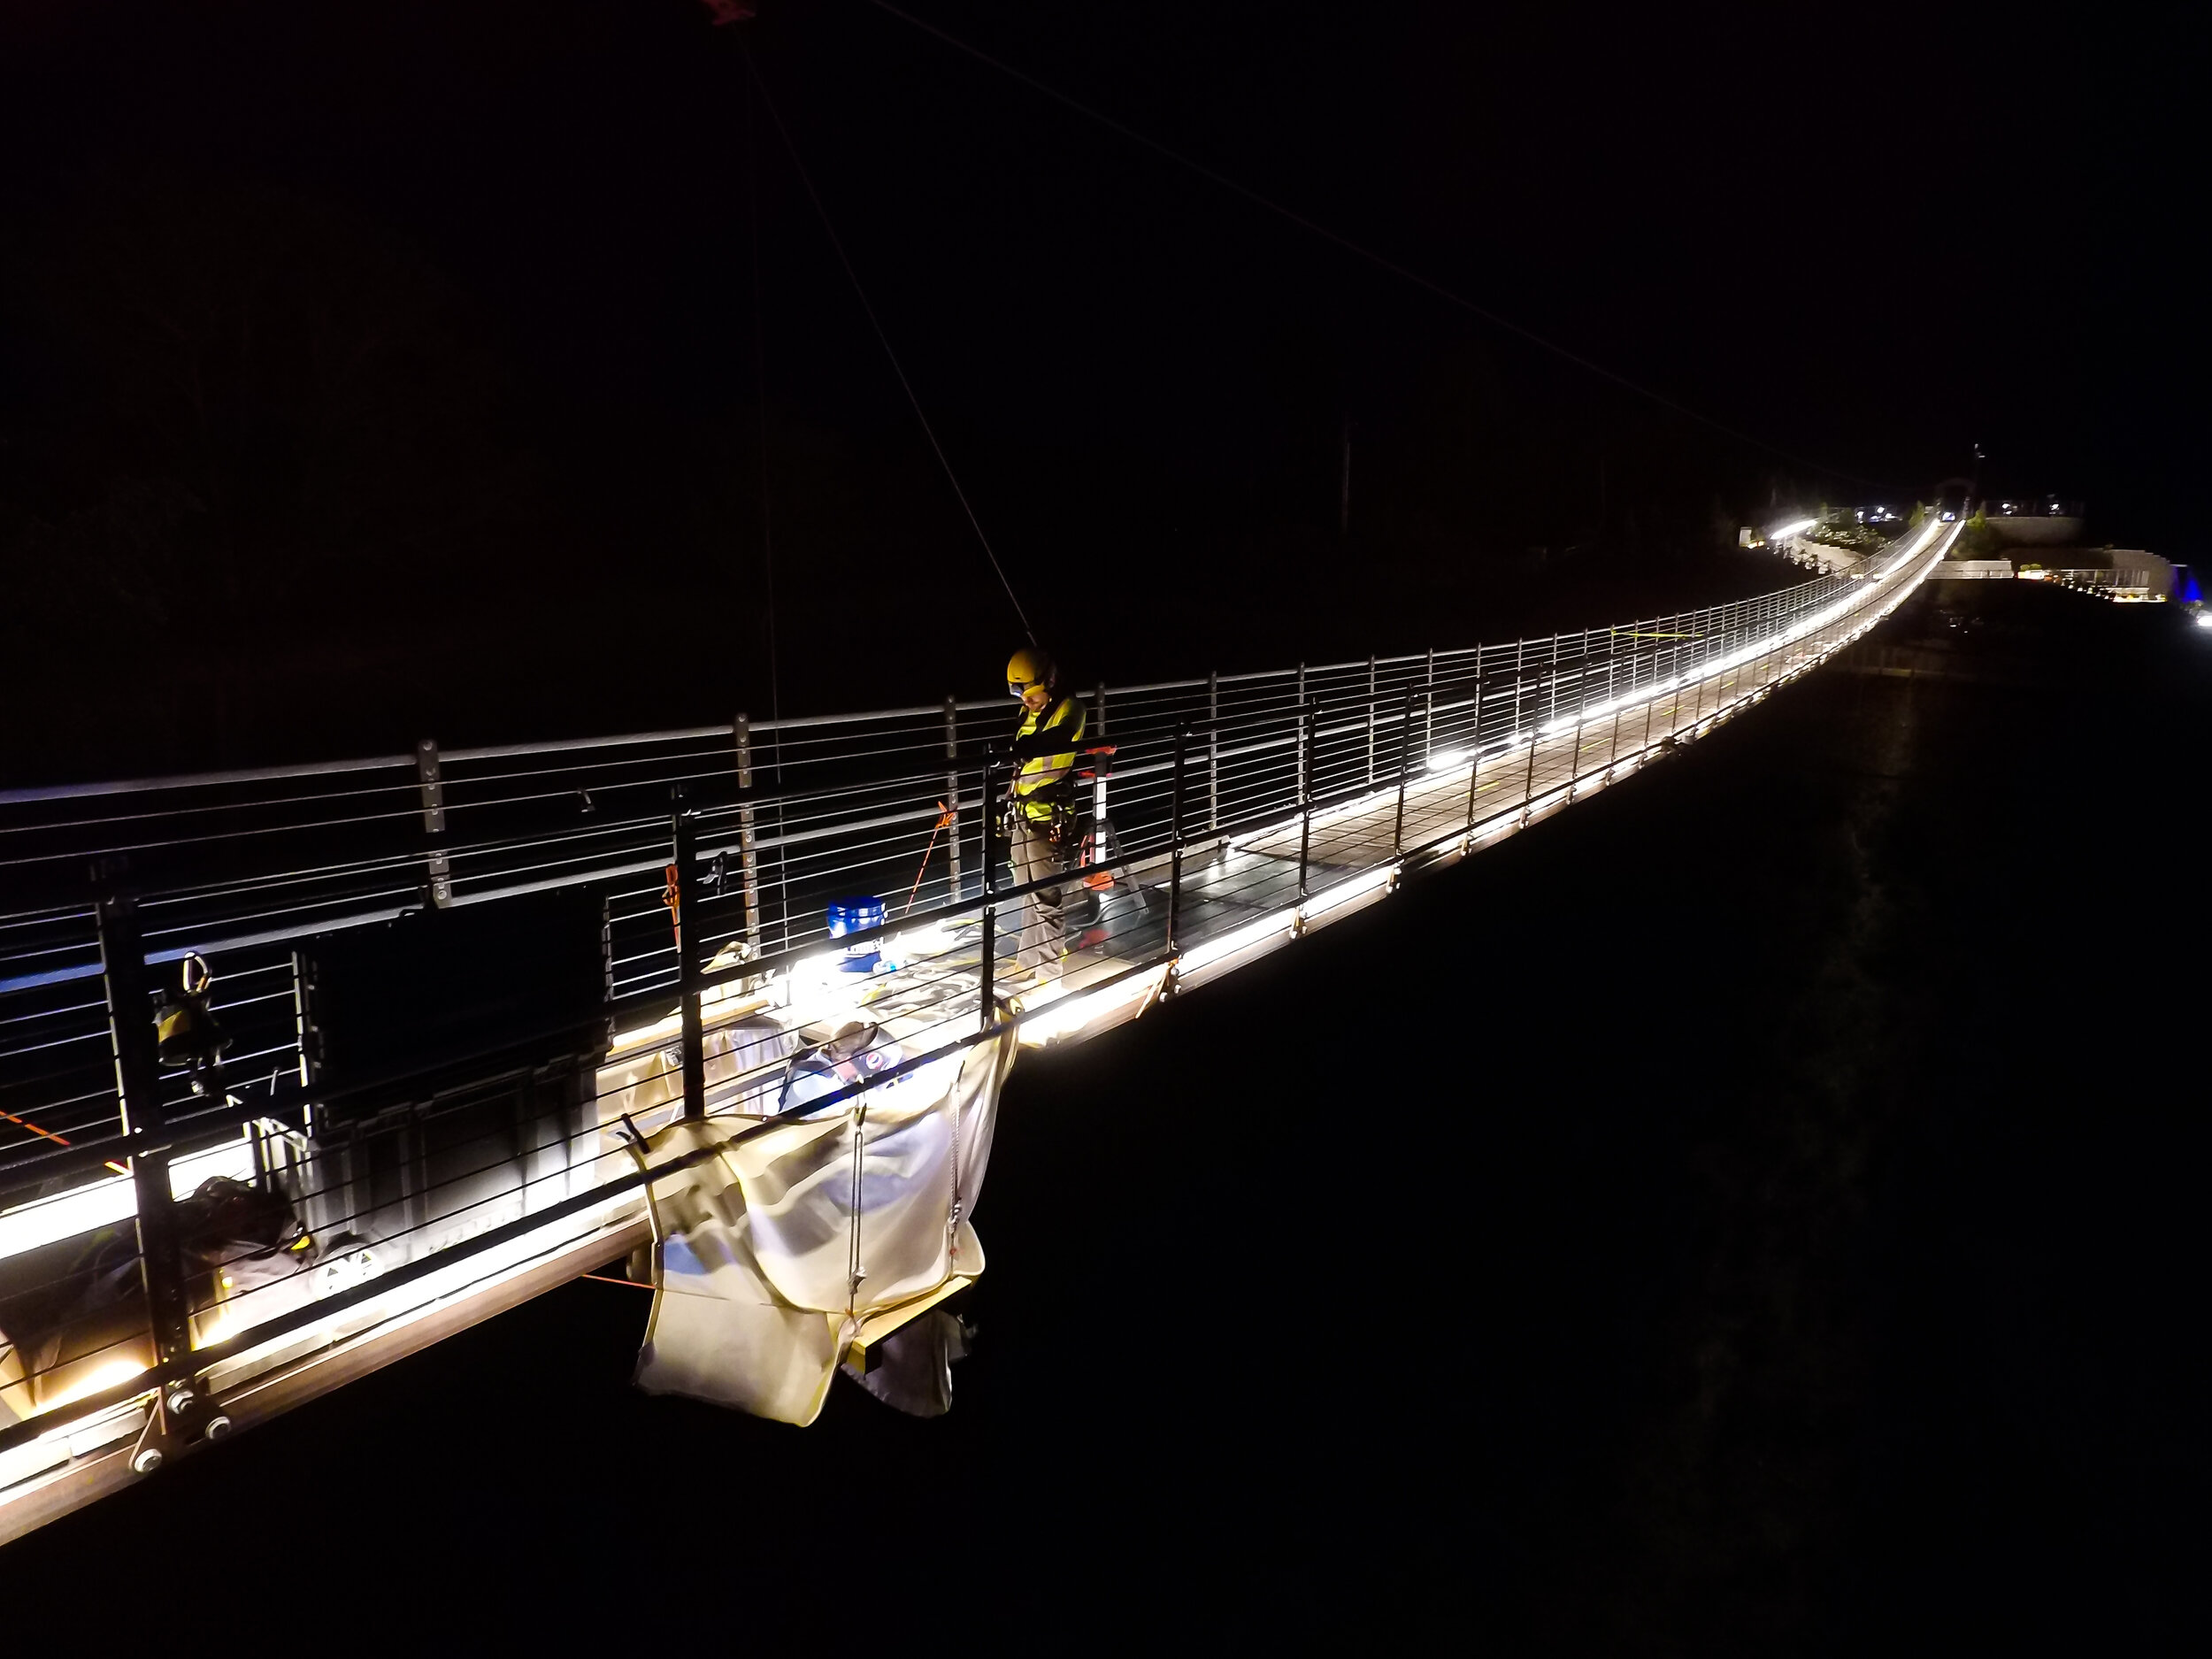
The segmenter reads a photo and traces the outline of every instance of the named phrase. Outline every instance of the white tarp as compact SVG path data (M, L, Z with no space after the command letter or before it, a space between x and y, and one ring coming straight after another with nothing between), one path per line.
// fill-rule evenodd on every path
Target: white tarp
M984 1263L969 1219L987 1165L999 1091L1018 1048L1010 1033L862 1091L848 1101L796 1118L679 1120L649 1137L645 1155L649 1164L710 1146L716 1156L653 1184L656 1298L635 1378L647 1392L677 1394L803 1425L818 1413L840 1358L864 1317L932 1294L956 1275L973 1278Z

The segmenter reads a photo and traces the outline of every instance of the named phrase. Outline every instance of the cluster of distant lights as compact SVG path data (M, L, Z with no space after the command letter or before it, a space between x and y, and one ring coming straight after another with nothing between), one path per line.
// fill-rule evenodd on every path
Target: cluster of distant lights
M1884 504L1855 510L1855 520L1862 526L1903 522L1902 515ZM1767 533L1768 541L1777 541L1813 530L1820 521L1807 517L1775 526ZM1995 511L2001 516L2014 516L2038 511L2026 503L2007 501L1995 503ZM2062 501L2051 500L2040 510L2051 516L2064 516L2065 507ZM1939 512L1939 522L1955 522L1959 515L1955 510L1945 509Z
M1816 518L1807 517L1774 526L1766 533L1768 541L1777 541L1803 534L1817 527L1820 521ZM1888 507L1879 505L1855 510L1855 522L1864 525L1902 522L1902 516Z

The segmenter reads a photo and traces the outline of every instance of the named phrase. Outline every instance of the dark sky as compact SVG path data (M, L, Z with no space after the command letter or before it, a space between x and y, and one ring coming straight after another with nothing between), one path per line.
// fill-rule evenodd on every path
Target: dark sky
M816 641L1012 622L745 73L748 47L975 508L1046 633L1109 673L1345 648L1257 588L1340 583L1346 559L1381 579L1343 625L1385 650L1474 637L1490 622L1458 576L1594 545L1637 559L1782 503L1925 493L1984 442L1993 488L2088 497L2094 536L2195 558L2196 391L2208 365L2193 295L2194 119L2180 83L2201 27L2018 11L1989 33L1923 11L1141 4L1087 7L912 0L916 14L1493 311L1788 455L1784 460L1631 396L1128 142L860 0L764 0L757 22L718 29L697 0L449 0L342 7L48 2L0 25L0 202L18 232L0 269L0 526L57 611L96 611L52 573L100 566L127 525L139 563L113 575L153 631L415 675L324 619L341 594L380 637L411 626L448 656L503 627L572 661L610 615L685 650L764 653L751 205L757 197L782 692L807 707L958 673L886 643L873 674L808 665ZM1187 593L1186 640L1133 650L1131 622L1162 590ZM646 665L623 709L677 718L699 689ZM479 688L408 718L530 723ZM1341 422L1354 421L1354 540L1335 542Z

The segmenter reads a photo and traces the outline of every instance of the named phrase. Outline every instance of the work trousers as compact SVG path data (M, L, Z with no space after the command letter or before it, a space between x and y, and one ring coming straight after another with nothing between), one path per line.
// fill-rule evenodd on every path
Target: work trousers
M1065 950L1063 886L1051 882L1025 895L1022 927L1018 946L1017 967L1023 971L1042 969L1056 972ZM1018 886L1064 874L1072 864L1068 856L1052 843L1048 825L1016 818L1010 838L1010 856Z

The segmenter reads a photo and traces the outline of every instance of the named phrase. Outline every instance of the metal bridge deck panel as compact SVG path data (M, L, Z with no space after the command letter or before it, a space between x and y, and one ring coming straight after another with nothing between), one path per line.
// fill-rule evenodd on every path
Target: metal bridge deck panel
M249 1091L296 1060L288 988L292 941L422 907L422 872L449 859L455 903L500 902L550 887L590 883L604 898L619 1018L634 1022L600 1071L598 1110L564 1169L528 1176L481 1215L482 1236L399 1245L391 1260L433 1274L395 1272L371 1298L317 1303L313 1323L246 1311L223 1302L194 1338L216 1394L304 1399L405 1348L410 1320L457 1329L511 1302L500 1285L556 1283L637 1231L638 1197L604 1186L634 1166L617 1133L626 1102L646 1130L682 1108L680 1001L696 994L711 1070L702 1104L714 1115L759 1106L782 1062L736 1071L747 1022L811 1032L871 1020L914 1062L976 1040L1017 996L1025 1041L1074 1041L1297 936L1317 918L1388 893L1402 873L1544 816L1732 714L1863 632L1903 597L1956 538L1950 525L1885 554L1859 573L1653 622L1430 655L1109 690L1120 772L1098 780L1096 801L1141 850L1071 937L1056 984L1018 972L1021 902L999 895L987 1021L975 858L991 792L976 755L1005 725L997 701L541 745L454 752L439 825L420 757L0 794L0 828L15 837L17 877L171 833L180 848L243 848L261 862L235 887L212 850L146 902L145 960L170 964L191 948L219 956L229 1017L273 1033L230 1087ZM107 1224L132 1214L132 1179L98 1160L123 1151L93 920L84 896L25 887L0 935L0 1022L22 1028L0 1101L23 1124L0 1153L42 1196L0 1211L0 1233L36 1232L48 1202ZM99 1435L145 1404L150 1385L134 1382L0 1432L0 1537L131 1477ZM748 950L705 991L684 991L664 895L672 777L726 791L697 809L698 957ZM818 907L825 893L920 894L915 926L887 945L894 967L846 974ZM243 1155L192 1131L178 1173ZM729 786L766 770L763 737L775 747L775 795L763 803ZM1179 884L1171 881L1168 825L1193 823ZM1317 801L1301 824L1310 760ZM931 866L949 823L950 858Z

